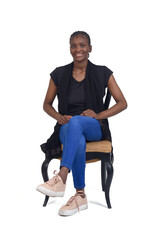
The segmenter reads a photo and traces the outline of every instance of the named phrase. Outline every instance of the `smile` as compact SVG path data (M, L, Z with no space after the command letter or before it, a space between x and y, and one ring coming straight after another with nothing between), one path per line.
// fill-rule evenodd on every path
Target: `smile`
M84 55L82 54L75 54L76 57L82 57Z

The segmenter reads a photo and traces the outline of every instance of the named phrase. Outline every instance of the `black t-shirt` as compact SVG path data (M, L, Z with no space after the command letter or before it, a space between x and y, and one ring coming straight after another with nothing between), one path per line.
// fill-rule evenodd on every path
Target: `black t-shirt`
M85 98L84 83L85 79L80 82L79 82L73 78L72 77L71 89L69 99L69 106L67 107L69 107L68 111L69 109L69 114L73 116L74 115L80 115L85 109L86 111L85 106Z

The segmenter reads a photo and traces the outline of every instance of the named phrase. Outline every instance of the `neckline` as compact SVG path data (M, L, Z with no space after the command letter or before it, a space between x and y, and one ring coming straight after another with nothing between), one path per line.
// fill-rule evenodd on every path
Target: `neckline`
M72 77L74 81L77 81L75 82L80 83L84 81L85 79L86 78L82 79L84 80L78 81L73 77Z

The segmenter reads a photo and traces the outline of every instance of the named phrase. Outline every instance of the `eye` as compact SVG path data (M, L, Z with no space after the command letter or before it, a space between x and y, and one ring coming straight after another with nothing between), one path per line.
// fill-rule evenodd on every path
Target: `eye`
M73 50L76 46L75 45L71 45L71 47Z
M83 48L87 45L84 44L79 45Z

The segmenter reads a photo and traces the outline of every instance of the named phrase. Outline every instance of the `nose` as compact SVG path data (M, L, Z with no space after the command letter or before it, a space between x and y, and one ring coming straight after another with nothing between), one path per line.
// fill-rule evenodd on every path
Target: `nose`
M80 52L81 51L81 47L80 46L76 46L75 50L76 52Z

